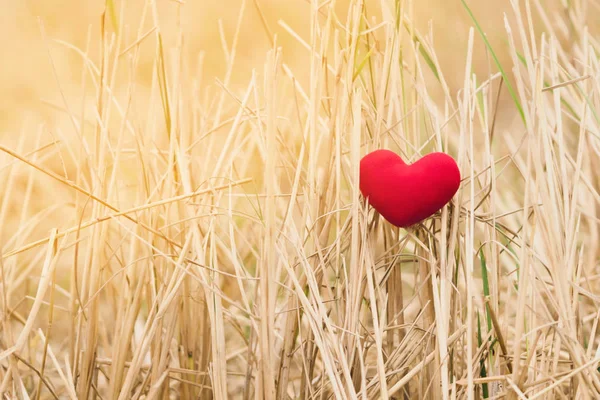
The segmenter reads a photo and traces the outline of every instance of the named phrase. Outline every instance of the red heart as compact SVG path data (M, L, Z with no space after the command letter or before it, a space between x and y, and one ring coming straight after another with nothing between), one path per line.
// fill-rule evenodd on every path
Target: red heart
M459 169L453 158L443 153L430 153L409 166L394 152L387 150L377 150L363 157L360 163L360 189L363 195L374 208L389 222L399 227L408 227L428 218L450 201L459 188L461 178Z

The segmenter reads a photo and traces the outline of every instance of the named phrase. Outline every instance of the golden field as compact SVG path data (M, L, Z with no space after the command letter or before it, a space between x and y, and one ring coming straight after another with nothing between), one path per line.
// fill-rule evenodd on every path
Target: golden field
M600 131L599 2L591 1L293 0L3 1L0 22L3 55L0 70L0 244L0 388L3 398L196 399L330 399L592 399L600 397L599 278ZM455 158L463 175L460 190L439 213L408 229L395 228L365 203L358 188L359 160L378 147L392 149L411 162L432 151L444 151Z

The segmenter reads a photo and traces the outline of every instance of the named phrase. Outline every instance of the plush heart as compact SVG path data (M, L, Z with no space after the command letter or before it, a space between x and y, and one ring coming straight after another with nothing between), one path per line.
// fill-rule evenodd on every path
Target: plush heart
M363 157L360 163L360 189L363 195L374 208L389 222L399 227L408 227L428 218L450 201L459 188L461 178L459 169L453 158L443 153L431 153L412 164L408 165L394 152L387 150L376 150Z

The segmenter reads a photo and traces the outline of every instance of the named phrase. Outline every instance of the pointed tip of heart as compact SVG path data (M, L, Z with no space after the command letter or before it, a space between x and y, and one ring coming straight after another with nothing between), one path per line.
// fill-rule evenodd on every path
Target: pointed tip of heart
M360 189L363 195L374 208L389 222L399 227L409 227L431 216L449 202L459 189L461 177L458 165L452 157L445 153L437 152L428 154L412 164L406 164L399 155L392 151L381 148L366 155L360 161Z

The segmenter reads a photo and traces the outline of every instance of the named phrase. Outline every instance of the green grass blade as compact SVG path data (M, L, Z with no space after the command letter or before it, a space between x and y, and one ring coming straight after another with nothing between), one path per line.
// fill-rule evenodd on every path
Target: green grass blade
M110 18L114 30L117 35L119 34L119 22L117 17L116 8L114 2L114 0L106 0L106 13L107 11Z
M476 29L480 35L484 42L486 47L490 53L499 71L504 79L506 87L518 110L522 120L526 126L526 121L523 109L514 89L511 84L506 73L503 68L497 56L477 20L471 10L467 5L465 0L461 0L462 3L474 24Z
M413 35L412 40L418 44L419 52L423 58L426 63L429 67L440 84L441 82L440 78L439 73L433 61L433 59L425 49L422 41L417 35ZM411 33L408 26L405 22L403 25L409 34Z
M486 262L485 255L481 247L480 254L480 260L482 272L482 276L483 292L486 299L488 299L490 295L488 275L487 267ZM488 332L492 330L492 324L491 319L488 308L490 304L486 303L486 315Z
M481 348L483 341L481 330L481 326L480 317L479 311L477 311L477 334L478 346ZM480 377L484 378L488 376L486 371L484 358L482 357L480 360ZM482 383L482 394L483 398L488 398L489 396L488 386L487 383Z

